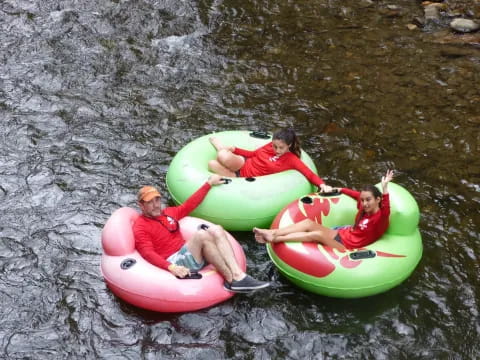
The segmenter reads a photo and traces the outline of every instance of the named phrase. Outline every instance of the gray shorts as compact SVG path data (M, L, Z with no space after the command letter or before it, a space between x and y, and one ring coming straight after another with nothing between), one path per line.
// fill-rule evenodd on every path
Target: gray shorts
M332 228L335 230L337 230L350 228L353 226L349 225L346 225L342 226L336 226ZM334 240L342 244L343 244L341 237L339 233L338 232L334 238Z
M338 232L334 238L334 240L340 243L341 244L343 244L342 240Z
M206 265L205 261L199 264L195 259L188 249L186 245L183 245L181 249L167 258L167 260L171 263L189 268L191 270L197 271L201 269Z

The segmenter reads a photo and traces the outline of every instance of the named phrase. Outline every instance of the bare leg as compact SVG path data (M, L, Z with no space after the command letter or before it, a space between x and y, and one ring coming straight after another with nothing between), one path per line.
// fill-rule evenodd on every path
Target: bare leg
M204 258L211 264L215 266L217 270L221 273L227 282L232 282L232 280L242 280L246 275L240 268L237 263L233 250L225 232L222 227L214 225L209 227L206 231L200 230L187 242L187 246L197 262L202 262Z
M211 171L218 173L216 174L231 176L224 173L217 172L217 170L222 171L226 170L234 173L243 167L245 160L242 156L237 155L231 152L228 147L224 146L220 139L211 136L210 141L217 151L217 163L209 163L209 167Z
M232 177L236 177L236 176L235 172L234 172L229 169L225 167L216 160L210 160L208 164L208 166L209 170L216 174L223 176Z
M189 251L190 251L197 262L200 263L205 259L209 263L215 266L215 267L222 275L226 281L231 282L233 279L233 275L230 269L221 255L218 250L212 236L205 231L197 231L191 239L186 244Z
M225 148L225 147L221 141L221 140L216 137L210 137L209 139L210 143L214 146L217 151L219 151Z
M220 226L211 226L206 230L213 238L219 253L227 265L231 272L234 280L239 280L245 277L245 273L241 270L236 260L234 252L232 247L223 228Z
M323 225L317 223L309 219L305 219L297 223L292 224L283 228L277 229L264 229L254 228L253 231L255 233L257 241L262 237L264 241L269 242L273 241L275 237L300 232L307 232L314 231L323 227Z
M224 149L218 151L217 156L217 161L225 167L229 169L234 172L242 168L245 162L245 160L242 156L238 155L235 154L228 150Z
M323 229L309 232L303 232L291 233L287 235L276 236L273 242L286 242L290 241L295 242L316 242L329 247L337 249L341 251L345 251L344 245L338 242L334 238L338 231L324 227Z
M204 258L220 272L225 280L224 289L233 292L243 292L256 290L269 286L268 282L259 281L249 276L240 269L235 257L234 252L226 233L221 226L216 225L212 225L205 230L199 230L194 235L187 243L187 247L198 262L201 262Z
M230 283L235 279L232 272L221 255L216 246L215 242L211 240L206 241L203 248L203 254L207 262L215 266L215 267L222 275L225 280Z
M298 223L293 224L283 228L270 230L271 229L262 229L254 228L255 237L258 242L286 242L290 241L295 242L317 242L322 244L339 250L344 251L345 247L334 239L338 232L339 231L328 228L309 219L306 219Z

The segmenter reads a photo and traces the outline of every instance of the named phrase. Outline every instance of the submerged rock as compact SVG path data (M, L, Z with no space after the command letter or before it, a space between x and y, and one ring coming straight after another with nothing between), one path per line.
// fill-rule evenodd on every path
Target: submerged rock
M450 24L450 27L456 31L464 33L472 32L477 30L480 28L480 24L472 20L460 18L456 18L458 19L454 19Z
M452 34L449 30L438 32L438 33L434 35L433 43L445 44L466 45L471 45L476 47L480 46L480 33L472 34Z
M446 5L442 3L435 3L425 2L423 3L424 7L424 11L425 17L426 22L431 22L429 21L438 22L440 19L440 11L445 9Z
M438 8L434 6L428 6L424 8L425 15L425 19L427 22L432 21L437 22L435 21L439 21L440 17L440 14Z

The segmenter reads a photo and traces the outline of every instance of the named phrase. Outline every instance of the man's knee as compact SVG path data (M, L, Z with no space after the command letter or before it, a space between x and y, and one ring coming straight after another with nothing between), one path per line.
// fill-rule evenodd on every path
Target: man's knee
M224 237L225 233L225 231L222 226L214 224L212 225L210 225L207 231L214 239L216 239Z
M222 241L226 238L225 236L226 234L224 229L220 225L212 224L205 229L201 229L197 231L194 237L195 241L203 248L212 245L216 245L218 241Z
M190 242L194 243L198 246L203 246L203 244L207 242L212 237L204 230L198 230L194 235L188 242Z

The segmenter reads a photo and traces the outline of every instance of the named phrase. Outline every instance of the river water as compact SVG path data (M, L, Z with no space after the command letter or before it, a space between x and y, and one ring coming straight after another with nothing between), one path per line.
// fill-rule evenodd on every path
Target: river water
M1 207L0 240L0 359L480 359L479 275L480 173L479 149L480 55L478 35L452 34L447 24L452 15L480 16L480 10L452 2L440 20L412 30L407 27L425 14L419 1L256 0L239 2L230 0L172 1L3 0L0 4L0 139L0 191ZM190 140L214 131L243 129L270 130L287 126L294 126L322 176L330 185L355 187L377 182L388 167L398 171L395 181L408 189L420 204L424 257L408 281L386 293L365 299L341 300L318 296L296 288L278 274L264 250L248 232L233 233L244 246L250 274L273 282L270 291L238 296L213 308L185 314L161 314L141 310L119 300L107 289L100 273L101 229L111 213L120 206L135 206L135 193L141 184L155 184L166 193L165 175L172 157Z

